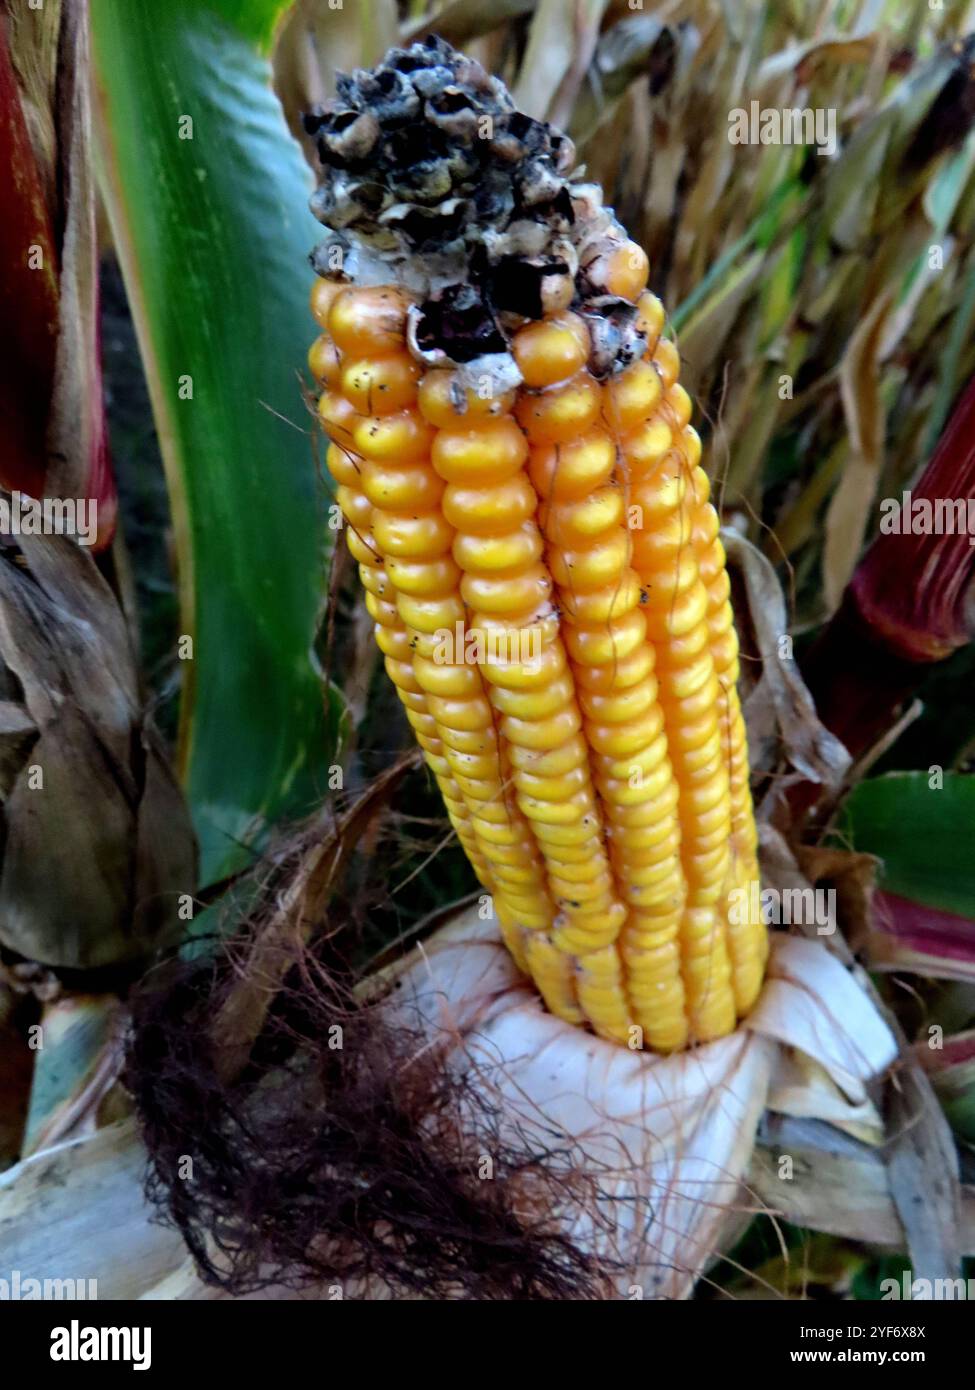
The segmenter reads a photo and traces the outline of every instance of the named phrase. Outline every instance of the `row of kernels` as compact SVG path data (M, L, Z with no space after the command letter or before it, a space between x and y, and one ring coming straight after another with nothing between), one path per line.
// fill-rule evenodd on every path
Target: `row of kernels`
M578 996L583 1012L599 1035L625 1045L633 1043L633 1012L629 999L622 961L615 943L583 954L578 960L576 978Z
M462 582L474 626L539 644L534 657L485 666L520 810L529 822L545 864L549 887L560 915L554 933L531 946L540 962L564 951L566 930L590 928L611 900L612 882L602 845L597 802L589 780L586 743L577 737L581 722L556 622L548 622L550 583L547 569L540 564L541 542L534 520L536 499L522 471L526 452L524 436L511 416L501 411L486 430L476 424L465 430L456 422L443 423L433 457L448 486L445 500L459 529L454 553L466 574ZM556 324L555 366L544 361L547 335L536 333L521 359L535 379L560 371L579 349L579 334ZM564 1012L571 980L566 954L554 976L549 963L548 978L557 980ZM525 510L505 506L504 488L520 478Z
M722 754L729 778L732 860L728 892L748 892L751 881L758 879L757 840L751 793L747 740L737 687L739 670L737 638L730 601L730 587L717 514L709 501L700 499L703 489L699 488L693 528L694 543L708 595L707 619L710 638L709 644L719 688L718 701ZM737 1010L741 1016L750 1009L760 989L768 950L768 934L763 923L752 921L747 913L734 912L729 922L729 948ZM701 445L692 431L684 431L681 436L689 466L696 467Z
M332 443L327 451L327 465L338 486L337 496L347 524L349 542L355 541L365 557L359 559L359 573L367 594L382 602L390 587L384 564L375 551L371 529L372 507L356 484L361 462ZM420 736L425 759L437 782L452 826L481 884L490 889L493 885L489 868L478 844L456 783L444 757L441 740ZM416 681L412 663L385 656L386 669L409 716L427 713L425 697ZM397 615L384 610L385 625L406 638L405 626Z
M609 430L586 419L591 431L575 444L554 443L544 397L529 400L521 415L534 445L531 472L541 495L539 518L549 543L547 553L566 627L565 631L597 789L610 838L611 881L630 910L662 896L670 899L672 931L676 933L682 891L673 796L663 797L673 779L666 753L651 654L643 638L639 581L629 566L630 540L625 526L623 491L611 481L617 453ZM659 990L644 991L641 998L628 997L618 951L603 947L599 957L616 963L596 989L590 978L578 987L584 1010L608 1035L624 1028L628 1017L635 1017L648 1034L651 1045L679 1046L679 1022L684 1016L678 954L672 953L668 998L662 1001ZM659 394L659 376L648 366L606 387L601 411L615 427L632 424L653 408ZM614 833L628 830L636 816L646 825L648 810L661 821L672 842L668 861L638 868L625 843L612 840ZM655 758L635 786L632 776L633 761L652 750ZM615 777L607 774L606 763L628 759ZM587 972L596 956L590 953L580 959L580 971ZM622 933L626 932L626 911L616 916ZM599 389L591 381L587 392L591 400Z
M388 546L387 577L391 581L392 597L367 591L367 605L382 629L392 630L392 608L406 628L413 664L437 655L438 636L463 626L465 611L459 591L461 572L449 554L452 532L441 523L443 481L428 462L435 430L416 407L419 371L404 349L400 304L384 290L336 295L328 313L328 324L351 360L339 359L339 386L344 406L329 398L321 409L327 425L349 439L364 459L361 469L364 498L375 508L374 536L380 550ZM476 669L459 665L444 669L438 684L428 662L423 706L407 691L407 716L428 756L435 746L452 779L448 810L456 816L458 803L466 812L464 837L483 864L494 849L481 835L482 824L509 821L498 778L497 738ZM545 910L544 881L528 850L514 853L515 863L500 865L492 884L496 892L540 918ZM364 309L367 329L366 342L354 340L353 328ZM510 943L523 964L519 934L513 932ZM513 874L524 894L514 892Z
M679 864L680 833L674 816L678 794L663 739L662 748L651 741L638 753L630 753L628 761L648 787L652 797L661 798L656 824L610 826L612 860L623 881L643 889L657 889L658 901L630 913L621 943L630 1003L652 1046L664 1052L685 1047L688 1036L678 937L685 888ZM660 352L664 370L651 372L642 364L622 374L611 387L606 415L629 447L619 450L618 478L629 509L635 500L632 486L664 461L673 441L671 428L658 407L667 377L676 378L675 354L668 344ZM607 692L641 684L653 664L640 647L605 673L597 688ZM647 364L655 358L664 322L664 308L657 297L645 292L637 298L637 327L647 335ZM622 249L615 255L636 278L626 292L635 299L647 276L631 243L624 257ZM597 754L593 764L603 764L605 773L617 779L627 774L627 767ZM674 468L669 488L679 504L685 488L679 468ZM655 520L651 509L642 519L651 530ZM645 821L646 809L637 805L636 816Z
M674 447L643 469L631 492L643 512L644 527L634 535L634 564L643 583L648 634L657 658L657 671L670 755L680 790L678 808L682 847L681 858L688 899L680 923L681 955L694 1036L703 1039L725 1031L735 1006L731 989L723 893L729 870L730 793L714 699L717 688L709 647L708 594L700 578L692 537L693 485L686 458ZM681 428L682 407L679 397L673 411L659 410L672 436ZM626 460L630 440L623 438L622 451ZM661 372L665 392L671 386Z
M541 551L532 520L535 502L529 488L518 486L526 449L523 435L509 413L510 399L485 400L467 391L464 411L458 411L454 387L446 373L429 372L420 385L419 405L429 423L436 428L431 462L445 486L444 509L456 529L452 552L460 573L460 590L471 631L505 653L505 638L518 638L536 616L543 620L549 613L550 580L538 561ZM547 814L540 800L517 794L518 771L498 758L496 775L476 785L462 784L482 805L473 813L473 825L496 841L491 825L505 819L504 852L518 859L508 867L493 867L504 897L498 909L508 923L519 922L531 933L552 924L543 850L534 827ZM535 682L519 683L503 699L487 681L498 668L489 655L477 673L492 701L483 701L502 738L493 751L496 756L509 741L531 748L562 743L570 729L557 721L572 693L562 682L542 691ZM572 1012L562 990L560 1010ZM523 944L531 970L530 941ZM513 776L516 792L512 797L507 780Z

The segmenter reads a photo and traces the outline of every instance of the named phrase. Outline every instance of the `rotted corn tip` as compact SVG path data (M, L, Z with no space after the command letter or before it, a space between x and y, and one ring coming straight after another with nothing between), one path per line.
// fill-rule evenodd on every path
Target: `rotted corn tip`
M522 380L511 350L512 335L522 323L570 307L586 321L590 340L588 369L599 380L622 371L644 353L647 338L632 300L646 268L645 257L603 203L599 186L584 182L571 139L551 126L518 112L501 81L433 35L407 49L392 48L375 69L339 76L337 98L305 117L305 128L316 140L323 171L310 208L331 233L314 252L313 265L321 275L367 284L394 282L415 292L418 302L410 323L411 347L429 365L461 366L467 379L490 377L504 390Z

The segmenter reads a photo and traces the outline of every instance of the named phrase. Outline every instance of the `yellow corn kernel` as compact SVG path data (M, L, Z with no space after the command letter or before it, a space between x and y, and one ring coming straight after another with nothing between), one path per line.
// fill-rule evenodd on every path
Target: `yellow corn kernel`
M551 386L572 376L584 366L589 353L589 337L584 323L578 316L569 312L561 312L548 319L529 324L516 337L513 347L513 355L526 385L535 388Z

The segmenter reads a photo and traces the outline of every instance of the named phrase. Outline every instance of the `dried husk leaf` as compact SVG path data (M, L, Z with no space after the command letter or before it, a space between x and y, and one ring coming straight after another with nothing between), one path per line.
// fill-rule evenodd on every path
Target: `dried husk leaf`
M888 291L879 297L853 335L840 367L840 388L846 421L851 437L852 453L827 511L823 564L825 601L830 611L836 607L852 575L862 548L884 461L884 413L880 385L880 367L884 333L893 295Z
M784 596L772 563L736 531L726 528L721 532L729 560L743 579L747 608L738 621L751 627L761 662L761 675L744 703L753 767L767 767L780 755L803 778L827 789L839 787L852 761L844 746L819 722L813 701L792 658Z
M960 1253L958 1232L962 1202L958 1158L946 1118L938 1104L931 1083L914 1056L894 1015L882 1002L865 971L857 965L844 939L836 933L823 937L831 954L848 966L896 1039L902 1057L887 1089L884 1122L887 1139L885 1154L891 1195L899 1215L916 1276L925 1279L954 1278L958 1272ZM769 824L760 825L760 846L763 882L800 889L810 887L783 836ZM803 928L808 934L814 929L806 924Z
M762 1125L749 1173L749 1185L757 1201L765 1205L770 1212L799 1227L828 1233L873 1245L902 1249L905 1241L904 1230L892 1194L884 1154L822 1122L768 1115ZM975 1187L963 1187L959 1243L966 1254L975 1254Z
M59 1272L96 1280L100 1299L222 1300L226 1295L201 1283L176 1233L155 1221L143 1193L144 1153L134 1123L126 1121L38 1154L0 1179L0 1239L12 1265L26 1277L44 1277ZM749 1165L743 1203L799 1226L890 1249L903 1248L903 1230L892 1199L882 1154L825 1123L767 1114ZM959 1242L967 1254L975 1255L975 1187L964 1188ZM285 1291L264 1290L260 1298L294 1297Z
M835 1117L849 1120L863 1104L863 1087L893 1057L893 1041L842 966L819 945L779 938L760 1013L733 1036L676 1058L650 1057L592 1039L544 1013L498 939L495 923L472 908L372 983L389 994L389 1018L423 1026L449 1069L470 1073L504 1109L503 1124L544 1148L552 1163L585 1161L600 1186L600 1211L566 1209L552 1215L579 1240L624 1263L608 1296L685 1297L732 1227L764 1204L745 1186L762 1111L778 1092L792 1102L804 1096L784 1062L796 1046L818 1055L833 1084L824 1091L820 1074L802 1102L812 1112L818 1094ZM0 1239L17 1268L33 1276L82 1264L103 1297L213 1297L191 1273L176 1236L150 1222L142 1191L143 1152L130 1123L124 1122L35 1156L0 1180ZM843 1018L837 1021L826 1001L842 998ZM389 1296L379 1285L361 1291L370 1299ZM476 1155L477 1132L469 1140Z
M186 1255L178 1234L152 1222L144 1193L145 1154L132 1122L120 1122L85 1137L68 1141L33 1157L0 1176L0 1243L8 1270L19 1270L22 1278L95 1280L97 1298L136 1298L181 1264Z
M142 706L128 630L117 601L88 553L63 536L22 536L18 547L0 547L0 664L19 694L7 718L5 790L0 808L3 850L0 856L0 943L27 958L55 967L91 968L135 960L179 934L178 894L193 894L195 883L195 844L183 798Z
M144 1178L146 1156L134 1122L127 1119L55 1145L25 1160L0 1178L0 1243L11 1270L19 1270L21 1280L53 1278L93 1281L76 1290L77 1296L111 1300L224 1300L228 1295L200 1280L177 1232L159 1223L145 1197ZM271 1288L261 1291L261 1300L296 1297L291 1291Z

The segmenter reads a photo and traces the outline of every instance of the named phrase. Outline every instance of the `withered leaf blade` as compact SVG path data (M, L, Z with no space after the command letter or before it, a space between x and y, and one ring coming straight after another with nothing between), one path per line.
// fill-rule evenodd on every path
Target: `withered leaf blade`
M780 583L770 561L738 533L726 527L721 532L730 562L742 576L747 602L747 615L761 659L761 677L743 704L755 766L765 766L780 747L789 765L809 781L828 788L839 787L850 765L850 756L836 737L820 722L811 696L790 653L792 649L781 646L788 633L786 606Z
M89 554L63 536L20 536L18 545L0 546L0 659L5 685L19 694L0 740L4 778L0 817L0 943L28 958L61 968L95 968L136 960L179 934L178 898L195 888L195 843L183 799L142 707L128 633L120 607ZM19 765L12 766L12 750L20 748Z

